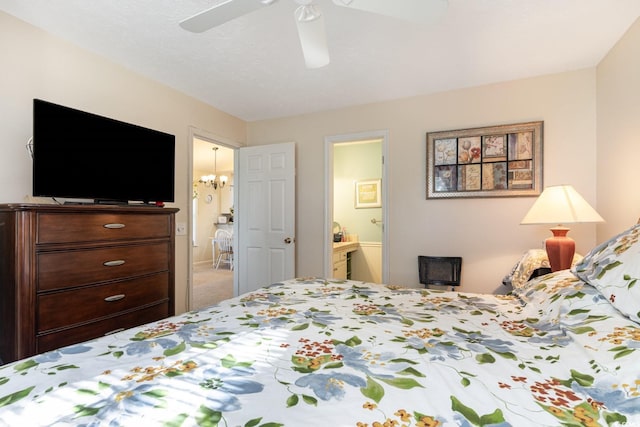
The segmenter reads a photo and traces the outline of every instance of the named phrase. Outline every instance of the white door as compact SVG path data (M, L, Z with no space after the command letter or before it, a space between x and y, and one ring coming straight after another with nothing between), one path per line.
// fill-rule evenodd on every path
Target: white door
M238 206L234 214L237 218L237 254L238 294L242 294L276 282L293 278L295 273L295 143L283 143L279 144L239 148L239 173Z

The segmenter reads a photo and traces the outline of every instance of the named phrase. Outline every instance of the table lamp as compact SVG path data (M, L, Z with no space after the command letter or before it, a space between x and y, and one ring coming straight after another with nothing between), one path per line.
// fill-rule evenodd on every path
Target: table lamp
M558 224L550 229L554 235L545 240L545 246L552 272L570 268L575 251L575 243L573 239L567 236L569 229L564 224L596 222L603 222L603 219L584 199L571 185L547 186L520 223L522 224Z

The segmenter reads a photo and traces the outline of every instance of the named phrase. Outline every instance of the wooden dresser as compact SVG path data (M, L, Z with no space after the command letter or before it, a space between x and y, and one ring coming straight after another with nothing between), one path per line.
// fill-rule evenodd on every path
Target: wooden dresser
M0 206L0 359L5 363L170 316L174 314L174 237L176 209L149 207L40 205L10 204Z

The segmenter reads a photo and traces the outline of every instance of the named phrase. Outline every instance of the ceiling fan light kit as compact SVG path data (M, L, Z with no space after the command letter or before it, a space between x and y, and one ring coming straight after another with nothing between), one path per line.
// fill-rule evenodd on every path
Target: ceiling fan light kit
M299 22L309 22L320 18L322 15L316 6L312 4L307 5L303 4L298 7L294 13L295 18Z
M448 4L448 0L333 0L334 4L338 6L415 22L422 24L433 22L440 18L446 11ZM318 68L328 65L330 61L326 37L323 15L318 7L314 4L314 0L295 0L298 6L294 13L299 38L306 67L311 69ZM183 20L179 23L182 28L188 31L199 33L223 24L236 18L272 4L278 0L227 0Z

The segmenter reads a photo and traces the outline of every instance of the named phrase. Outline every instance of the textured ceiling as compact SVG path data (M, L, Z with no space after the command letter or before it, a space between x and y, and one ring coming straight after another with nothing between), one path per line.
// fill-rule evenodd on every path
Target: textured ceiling
M315 0L324 14L331 62L327 67L311 70L305 68L292 14L297 5L294 0L282 0L201 34L190 33L179 27L178 21L217 4L219 0L0 0L0 9L59 36L247 121L295 115L534 76L595 66L640 14L640 0L450 0L446 15L433 25L420 25L335 6L330 0Z

